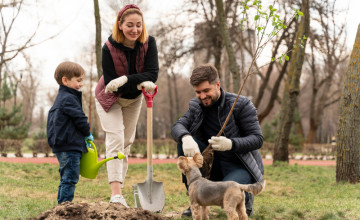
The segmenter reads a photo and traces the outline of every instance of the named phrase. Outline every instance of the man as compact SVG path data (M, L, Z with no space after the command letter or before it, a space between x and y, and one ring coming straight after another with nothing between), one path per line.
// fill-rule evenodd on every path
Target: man
M258 150L262 146L263 138L257 116L257 112L251 101L247 97L240 96L229 121L225 128L224 132L218 137L216 137L225 121L236 98L235 94L225 92L220 86L220 82L217 70L212 65L206 64L198 67L194 69L190 78L190 82L193 87L196 94L196 98L192 99L189 104L189 108L185 113L172 127L172 135L174 139L178 144L178 156L192 156L197 152L202 152L210 142L214 151L214 159L211 173L210 180L215 181L234 181L243 184L251 184L262 179L264 173L264 169L261 157ZM246 193L246 209L249 216L252 214L253 201L253 195ZM184 211L183 216L191 216L190 208ZM183 174L183 181L187 189L186 177Z

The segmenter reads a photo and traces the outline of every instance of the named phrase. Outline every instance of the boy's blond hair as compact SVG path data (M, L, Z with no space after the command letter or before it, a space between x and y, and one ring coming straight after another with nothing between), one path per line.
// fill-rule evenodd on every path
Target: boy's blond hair
M57 82L59 85L63 85L62 80L63 77L65 77L70 80L74 77L79 77L83 75L85 75L85 71L82 66L76 63L68 61L67 61L60 63L57 67L55 71L54 77Z

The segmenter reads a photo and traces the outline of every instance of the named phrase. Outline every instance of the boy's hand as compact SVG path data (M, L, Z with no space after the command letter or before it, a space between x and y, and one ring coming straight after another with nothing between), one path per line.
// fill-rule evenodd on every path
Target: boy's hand
M213 149L219 151L227 151L232 149L232 141L229 139L223 136L218 137L214 136L213 137L207 141L212 145L212 147Z
M145 81L137 85L137 89L140 90L142 90L142 87L144 87L145 92L153 92L155 90L156 86L152 81Z
M105 92L106 93L110 92L112 93L118 90L118 88L122 86L126 83L127 83L128 79L126 76L122 76L120 77L112 80L106 85Z
M90 135L85 137L85 142L87 147L90 147L91 145L89 141L92 141L93 143L94 139L94 138L92 134L90 132Z

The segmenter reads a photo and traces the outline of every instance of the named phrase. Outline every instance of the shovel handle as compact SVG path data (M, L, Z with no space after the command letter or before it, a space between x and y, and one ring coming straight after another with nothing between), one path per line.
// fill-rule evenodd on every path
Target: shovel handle
M142 87L142 93L144 94L146 101L148 109L149 107L153 107L153 98L156 94L158 89L158 87L156 86L153 93L147 92L146 93L144 87Z
M142 91L145 97L147 104L147 164L148 170L147 175L147 179L151 179L152 181L152 158L153 138L153 121L152 117L153 97L156 95L157 91L157 86L156 86L153 93L147 92L146 93L144 87L142 87Z

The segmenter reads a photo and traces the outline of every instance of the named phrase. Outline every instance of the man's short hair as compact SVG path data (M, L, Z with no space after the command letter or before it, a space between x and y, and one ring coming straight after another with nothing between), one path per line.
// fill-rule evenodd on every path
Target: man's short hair
M85 74L85 71L82 66L76 63L68 61L67 61L60 63L57 67L55 71L54 77L59 85L63 85L62 81L62 77L65 77L70 80L74 77L79 77Z
M190 82L192 86L197 86L203 82L207 81L211 84L213 84L219 81L219 77L217 69L212 65L210 64L204 64L195 68L192 72L192 74L190 78Z

